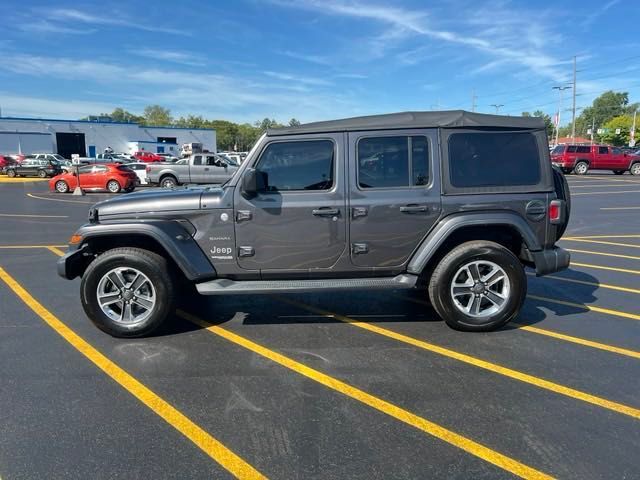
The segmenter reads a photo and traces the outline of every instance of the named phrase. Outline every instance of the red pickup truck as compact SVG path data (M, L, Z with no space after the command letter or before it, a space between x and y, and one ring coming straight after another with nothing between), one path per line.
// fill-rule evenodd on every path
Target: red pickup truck
M640 175L640 156L626 153L618 148L604 145L583 145L568 144L555 146L551 152L551 160L554 165L561 168L566 173L572 172L579 175L585 175L590 169L599 170L612 170L616 175L621 175L628 171L634 175Z

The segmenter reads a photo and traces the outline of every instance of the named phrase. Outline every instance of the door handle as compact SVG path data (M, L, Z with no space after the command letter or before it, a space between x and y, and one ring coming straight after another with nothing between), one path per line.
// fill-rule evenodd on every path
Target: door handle
M408 205L400 207L400 212L405 213L410 213L408 214L414 213L427 212L429 208L425 205Z
M320 208L312 210L312 214L315 216L336 216L340 214L340 210L339 209L331 208Z
M209 168L207 167L204 168L205 171L209 171Z

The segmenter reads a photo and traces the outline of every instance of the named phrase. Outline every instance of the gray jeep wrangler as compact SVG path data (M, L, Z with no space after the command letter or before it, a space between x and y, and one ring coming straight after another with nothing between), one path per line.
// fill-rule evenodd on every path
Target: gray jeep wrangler
M89 212L89 222L73 234L68 253L58 261L59 275L70 280L81 275L81 302L88 316L99 328L117 337L149 335L171 315L185 285L204 295L254 294L362 289L425 289L436 312L455 330L482 331L497 329L518 315L526 295L527 283L524 266L533 267L539 276L567 268L570 254L555 245L567 226L570 208L569 188L561 172L552 170L544 122L537 118L506 117L457 111L401 113L330 121L268 131L259 140L235 175L221 187L180 188L124 195L95 205Z

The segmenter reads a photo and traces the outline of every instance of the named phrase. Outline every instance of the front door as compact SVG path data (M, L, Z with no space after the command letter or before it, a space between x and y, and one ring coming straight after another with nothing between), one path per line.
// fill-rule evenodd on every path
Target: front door
M235 192L236 242L239 267L246 269L260 270L263 277L284 272L299 272L301 276L331 268L344 253L346 246L346 212L343 139L343 134L306 135L304 139L297 137L278 137L265 145L251 167L267 174L267 187L252 198L246 198L238 187Z
M591 166L592 169L604 169L611 168L612 165L610 152L609 147L605 146L598 146L595 155L594 162Z
M351 194L349 224L352 264L361 267L393 268L404 265L437 220L441 209L437 134L435 130L408 130L349 134L349 178Z
M205 178L205 158L201 155L195 155L189 169L190 183L206 183Z

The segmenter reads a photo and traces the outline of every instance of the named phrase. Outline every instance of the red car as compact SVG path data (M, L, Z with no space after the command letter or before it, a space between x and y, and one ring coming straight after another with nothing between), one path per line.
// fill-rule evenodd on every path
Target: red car
M163 162L167 160L163 157L154 153L145 151L136 151L133 155L136 159L140 161L149 163L158 162Z
M618 148L605 145L569 145L559 145L553 148L551 152L551 160L554 165L561 168L566 173L572 172L579 175L585 175L590 169L599 170L611 170L618 175L624 174L626 171L630 171L633 175L640 175L640 156L626 153Z
M6 173L6 168L9 166L15 165L17 162L10 157L6 156L0 155L0 173Z
M121 191L130 192L135 188L137 176L132 170L124 166L115 164L98 164L92 165L82 166L78 168L80 181L80 187L85 190L106 190L111 193L117 193ZM67 173L63 173L52 178L49 183L50 190L54 192L65 193L72 191L78 186L78 177L75 171Z

